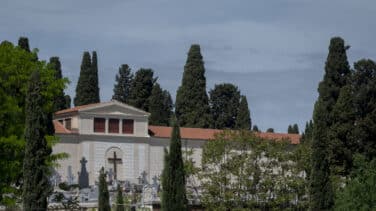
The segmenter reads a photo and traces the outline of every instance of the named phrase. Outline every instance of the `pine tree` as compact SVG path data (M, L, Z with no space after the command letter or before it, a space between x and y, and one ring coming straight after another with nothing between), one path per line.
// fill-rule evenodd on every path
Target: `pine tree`
M26 107L25 111L26 117L25 142L26 140L23 168L23 206L24 210L47 210L47 198L52 190L49 181L49 168L46 163L48 158L52 151L50 147L49 147L45 138L47 128L47 119L44 113L43 106L45 103L41 93L41 84L39 72L35 71L31 76L26 99Z
M92 64L91 62L92 67L91 68L92 74L89 75L91 76L93 81L91 83L93 91L94 89L93 98L95 103L98 102L100 102L100 91L99 87L98 72L98 68L97 53L98 52L94 51L92 53Z
M66 109L66 103L65 94L63 89L61 89L60 91L59 89L59 94L55 95L54 98L54 103L53 101L54 106L52 107L54 107L53 111L55 112L61 110ZM61 64L59 58L60 57L51 57L49 63L50 67L54 70L55 70L55 79L57 80L62 79L62 75Z
M130 93L130 97L129 104L137 108L141 109L145 111L149 111L149 104L148 100L151 95L151 93L153 88L153 84L157 80L153 78L153 74L154 74L152 69L144 69L142 68L136 72L132 85Z
M167 91L163 91L158 83L155 83L150 97L149 98L149 113L150 111L149 123L152 125L157 125L168 126L169 124L172 113L172 107L169 101L170 96L168 92Z
M81 67L80 75L77 84L76 91L76 95L74 99L74 105L77 106L89 104L94 103L98 103L99 101L98 74L96 68L92 68L97 66L96 63L96 54L92 56L95 60L94 66L93 63L92 65L91 58L89 52L84 52Z
M318 88L319 96L314 109L313 117L314 125L313 129L312 152L312 166L310 192L310 209L315 210L324 210L331 209L333 205L333 189L330 178L330 163L334 163L329 160L329 156L331 147L328 133L334 121L332 111L340 93L341 88L346 85L350 72L351 74L347 58L346 51L349 47L345 47L343 38L335 37L330 40L329 52L325 66L325 74L323 79L320 83Z
M122 190L120 185L118 185L117 190L116 206L116 211L125 211L125 208L123 195Z
M265 131L269 133L274 133L274 129L273 128L269 128Z
M165 156L165 168L162 175L163 188L162 197L162 210L167 211L183 210L187 210L186 185L184 165L183 163L181 147L181 141L179 128L176 121L173 124L173 128L170 143L170 147L169 154Z
M119 72L116 76L116 83L113 90L114 92L112 99L125 103L128 103L130 95L130 90L132 85L133 75L131 72L131 70L127 64L123 64L119 69Z
M20 37L18 41L18 46L22 49L28 52L32 52L30 50L28 38L26 37Z
M218 129L222 129L226 128L233 129L235 128L236 124L237 113L239 109L240 92L236 86L232 84L226 83L222 83L224 84L215 85L214 89L209 91L210 99L210 104L213 122L213 127Z
M110 203L109 198L109 193L106 180L106 174L103 167L102 167L100 171L99 180L99 185L98 192L99 190L98 201L98 210L101 211L111 211Z
M236 123L236 127L237 129L241 129L250 130L252 125L251 120L250 113L246 96L242 95L240 98L240 102L237 114Z
M373 61L364 59L359 61L354 64L355 71L354 78L354 101L356 116L356 124L354 130L354 135L356 139L359 143L359 152L365 155L366 158L370 160L376 158L376 91L376 63Z
M208 98L206 91L206 85L205 70L204 65L203 58L200 51L200 45L194 44L190 48L184 70L181 86L178 88L176 98L176 107L175 111L180 125L184 127L191 127L206 128L210 127L212 123Z

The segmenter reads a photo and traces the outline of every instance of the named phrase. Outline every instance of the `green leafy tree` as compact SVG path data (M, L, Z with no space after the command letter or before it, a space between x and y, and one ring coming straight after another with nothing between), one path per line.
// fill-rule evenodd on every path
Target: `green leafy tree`
M162 175L162 210L167 211L183 210L187 210L186 186L186 179L183 160L182 157L180 130L178 125L174 120L170 143L169 153L165 155L165 164L164 169Z
M184 69L181 86L178 88L176 98L176 107L175 112L178 119L180 125L184 127L209 128L212 123L208 98L206 91L206 85L205 70L203 58L200 51L200 46L194 43L189 50L187 60Z
M131 72L131 68L126 64L124 64L119 68L119 72L116 76L115 81L116 79L116 83L114 86L114 90L113 88L114 93L112 97L112 99L125 103L128 103L130 95L130 90L132 85L133 75Z
M330 42L328 55L325 67L325 72L323 80L320 82L318 90L319 96L314 109L313 117L314 125L313 129L312 152L312 164L310 194L310 209L315 210L323 210L332 209L334 202L333 195L333 189L330 178L330 163L334 163L329 159L330 149L332 149L328 133L334 122L332 110L336 103L340 93L341 88L347 84L350 73L349 65L347 59L346 51L349 47L346 47L342 38L338 37L333 37Z
M137 108L141 109L145 111L149 111L149 103L148 101L152 91L154 83L157 80L152 77L154 73L152 69L146 69L140 68L135 74L135 76L131 87L129 104Z
M60 89L59 91L58 89L58 94L54 96L54 112L68 108L66 106L66 101L65 96L64 89ZM55 79L58 80L62 79L62 75L61 64L59 58L60 57L51 57L49 63L51 69L55 70Z
M216 136L214 140L206 143L203 149L202 164L202 169L200 175L202 182L202 195L201 200L204 206L208 210L283 210L288 208L297 210L307 208L307 182L302 174L302 166L297 162L306 154L300 153L296 153L291 147L288 141L275 141L262 139L256 136L253 132L242 130L244 131L224 131ZM297 203L290 203L293 201Z
M365 155L367 159L371 160L376 158L376 91L376 65L375 61L363 59L355 63L354 66L355 71L354 76L354 97L353 101L355 106L356 118L356 122L354 130L354 138L358 141L359 145L359 152Z
M74 99L74 105L77 106L100 102L99 97L98 78L98 74L97 69L92 67L97 67L96 58L96 54L93 54L93 59L96 59L95 60L92 64L91 58L89 52L84 52L81 67L80 75L77 83L76 90L76 95Z
M42 86L39 72L34 72L31 77L26 100L26 121L25 138L26 142L25 151L25 155L23 165L23 206L24 210L43 210L47 209L47 198L52 191L49 181L49 167L47 164L47 160L52 151L48 145L45 136L47 133L47 118L44 112L43 106L45 102L41 92L42 91L41 86Z
M22 189L20 186L22 182L24 153L25 147L24 133L25 129L25 114L26 97L30 77L33 71L39 70L40 78L42 82L41 91L44 101L43 108L45 114L50 114L53 110L53 97L58 94L58 90L63 89L68 80L66 79L55 80L55 71L48 66L44 61L35 60L34 54L15 46L9 42L5 41L0 44L0 97L1 101L0 106L0 176L0 205L13 206L22 194ZM61 156L54 155L49 156L49 163ZM48 143L51 144L56 141L53 137L47 137Z
M356 155L354 161L354 168L348 181L345 187L338 190L335 202L335 210L374 210L376 206L376 159L369 161L363 156L359 155Z
M246 96L243 96L243 94L240 98L239 108L238 108L236 121L235 124L235 125L237 129L241 129L250 130L252 125L250 113Z
M233 129L236 125L237 113L239 109L240 92L236 86L232 84L226 83L222 83L224 84L219 84L215 85L214 89L209 91L210 99L210 103L213 122L213 127L219 129L228 128Z
M98 192L99 190L98 201L98 210L101 211L111 211L110 203L109 198L109 193L106 180L106 174L103 167L102 167L100 171L99 180L99 187Z
M149 110L150 114L149 121L151 125L159 125L168 126L169 124L172 113L171 97L167 91L163 91L158 83L154 83L154 85L151 94L148 101L149 101Z
M123 194L122 189L120 185L118 185L117 190L116 206L116 211L125 211L125 206Z

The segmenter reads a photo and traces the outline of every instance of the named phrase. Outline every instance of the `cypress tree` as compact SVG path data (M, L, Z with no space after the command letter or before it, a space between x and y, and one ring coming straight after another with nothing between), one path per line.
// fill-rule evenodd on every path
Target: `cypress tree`
M172 107L170 103L170 96L168 92L167 91L163 91L158 83L155 83L150 97L149 98L149 110L150 114L149 121L151 125L160 125L167 126L169 123L172 113Z
M101 211L111 211L110 203L109 198L109 193L106 180L106 174L103 167L102 167L100 171L99 180L99 186L98 205L98 210Z
M206 85L205 70L204 65L203 58L200 51L200 46L194 43L189 50L187 60L184 69L181 86L178 88L176 98L176 107L175 111L180 125L184 127L191 127L206 128L210 127L212 123L208 98L206 91Z
M347 59L346 50L349 48L344 45L344 40L339 37L333 37L330 42L328 55L325 67L325 74L323 79L320 83L318 88L319 96L314 109L313 117L314 125L313 129L312 152L312 165L310 191L310 209L315 210L327 210L332 208L334 202L333 195L333 189L330 178L330 163L329 156L331 147L328 133L334 121L332 111L340 93L341 88L347 83L350 72L349 65Z
M26 104L25 113L26 117L25 142L26 140L23 168L23 210L47 210L47 198L52 190L49 181L49 168L46 163L48 158L52 151L48 145L45 136L47 133L47 118L43 109L43 105L46 103L41 94L41 84L39 72L35 71L31 76L26 99Z
M240 98L240 102L237 114L236 123L236 127L237 129L241 129L250 130L252 125L251 120L250 113L246 96L242 95Z
M299 134L299 128L297 124L294 124L292 127L292 132L295 134Z
M100 91L99 87L98 72L97 51L93 51L92 54L92 64L91 62L92 67L91 68L92 74L89 75L92 77L92 83L91 81L92 88L94 92L92 93L93 95L93 99L95 103L98 102L100 102Z
M119 69L119 72L116 76L115 81L116 79L116 83L114 86L114 90L113 88L114 93L112 97L112 99L125 103L128 103L130 95L130 90L132 85L133 75L131 72L131 70L127 64L123 64Z
M71 108L71 97L68 95L66 95L64 96L65 100L65 108Z
M137 108L141 109L145 111L149 111L149 104L148 100L151 95L152 90L153 88L153 84L157 80L153 78L153 74L154 74L152 69L148 69L140 68L135 74L130 93L130 97L129 104Z
M65 94L63 89L62 89L60 90L59 90L57 95L54 96L53 109L54 112L61 110L66 109L66 103ZM55 70L55 79L57 80L62 79L62 75L61 64L59 58L60 57L51 57L49 63L50 67L54 70Z
M260 132L260 131L257 125L255 125L252 127L252 131L256 132Z
M289 125L288 128L287 132L289 133L287 134L292 134L293 133L293 129L291 125Z
M93 67L96 67L96 54L92 56L95 60L95 65L92 64L91 59L89 52L84 52L82 61L80 74L79 79L77 83L76 90L76 95L74 99L74 105L77 106L89 104L94 103L98 103L99 101L98 74Z
M265 131L269 133L274 133L274 129L273 128L269 128Z
M330 148L331 146L329 157L331 168L331 172L335 175L347 176L350 172L352 168L352 161L353 153L358 149L355 146L353 135L353 130L355 122L355 113L353 104L353 100L352 89L350 85L346 85L341 89L339 97L334 107L332 112L334 121L329 132Z
M368 59L364 59L359 61L354 64L355 71L354 76L354 101L356 116L356 123L354 131L354 135L356 139L359 143L359 152L365 155L367 159L371 160L376 157L376 89L376 63L373 61Z
M173 128L171 137L170 144L169 154L165 155L165 166L163 172L163 176L162 180L163 184L162 201L162 210L167 211L183 210L187 210L187 205L186 190L185 185L186 183L184 166L182 156L181 145L180 130L178 126L176 120L173 124ZM167 160L166 156L168 156Z
M236 125L237 114L239 107L240 96L240 92L237 87L232 84L226 83L222 83L224 84L215 85L214 89L209 91L210 99L210 103L213 122L213 127L219 129L227 128L234 129Z
M18 46L22 49L28 52L32 52L30 50L28 38L26 37L20 37L18 41Z
M125 211L125 208L123 195L122 190L120 185L118 185L117 190L116 208L116 211Z

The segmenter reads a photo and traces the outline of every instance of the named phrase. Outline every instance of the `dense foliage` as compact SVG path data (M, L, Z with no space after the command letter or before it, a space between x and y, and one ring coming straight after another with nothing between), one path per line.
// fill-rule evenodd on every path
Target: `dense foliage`
M264 210L273 210L307 208L308 201L307 196L307 190L308 184L305 177L303 166L300 162L301 158L308 155L299 152L286 141L275 142L259 138L249 131L244 130L242 131L225 131L217 136L213 141L207 142L203 150L202 161L202 170L200 174L202 181L202 204L209 210L230 210L234 209L255 210L259 209Z
M237 129L241 129L250 130L252 125L251 119L250 112L247 99L246 96L242 95L241 94L239 106L237 111L237 115L235 123L235 128Z
M101 211L111 211L110 201L109 197L109 193L106 180L106 174L103 167L102 167L100 171L99 178L98 177L99 182L98 193L98 210Z
M152 69L148 69L140 68L135 74L130 91L130 95L129 104L137 108L141 109L145 111L149 111L149 98L151 95L151 91L152 93L153 86L156 80L153 76L154 73Z
M206 91L206 85L205 70L203 58L200 51L200 46L194 43L189 50L187 60L184 69L181 86L178 88L176 98L176 108L175 112L179 122L180 126L185 127L207 128L211 126L212 123L208 98Z
M168 126L173 113L172 108L173 108L172 101L170 94L166 90L162 90L159 84L155 83L152 90L151 95L148 100L149 100L149 110L150 114L149 119L149 123L152 125L157 125Z
M67 101L65 93L63 88L60 89L55 91L58 92L54 97L54 106L53 111L57 111L65 109L70 107L71 106L67 107L68 102L67 104L66 100ZM51 57L49 61L50 68L54 70L55 70L55 78L56 80L60 80L63 78L62 75L61 64L59 58L60 57Z
M2 99L0 103L0 188L0 204L12 205L21 194L19 187L22 182L22 169L25 143L24 139L25 123L25 115L26 95L28 88L29 80L31 75L34 70L39 70L41 83L40 92L44 100L43 107L45 114L51 114L54 106L53 101L54 96L65 87L66 79L56 79L54 70L49 67L44 61L39 61L35 59L35 52L29 52L18 47L9 42L5 41L0 44L0 98ZM52 138L48 138L49 144L51 144ZM4 193L12 193L15 195L9 194ZM53 160L52 156L50 159Z

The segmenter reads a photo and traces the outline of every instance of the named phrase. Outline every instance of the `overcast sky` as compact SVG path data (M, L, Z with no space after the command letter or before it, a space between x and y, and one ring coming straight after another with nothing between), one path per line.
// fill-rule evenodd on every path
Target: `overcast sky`
M162 87L169 90L174 98L177 89L180 84L187 53L192 42L200 44L206 67L207 91L213 88L215 84L227 82L237 85L243 95L247 96L253 124L257 124L262 131L272 126L277 132L286 132L288 124L298 123L300 129L304 129L304 123L312 117L313 105L317 97L317 83L322 79L329 41L332 36L342 36L350 47L348 54L350 64L361 58L376 59L376 1L372 0L311 0L245 1L195 0L188 1L172 0L113 0L109 1L97 0L36 0L30 1L2 0L0 11L0 41L7 40L17 43L18 37L23 36L28 37L31 48L39 48L39 58L46 60L52 56L59 56L62 62L63 74L72 81L67 90L73 99L83 52L96 50L98 54L101 100L106 101L111 99L115 75L120 64L129 64L134 71L142 67L153 69Z

